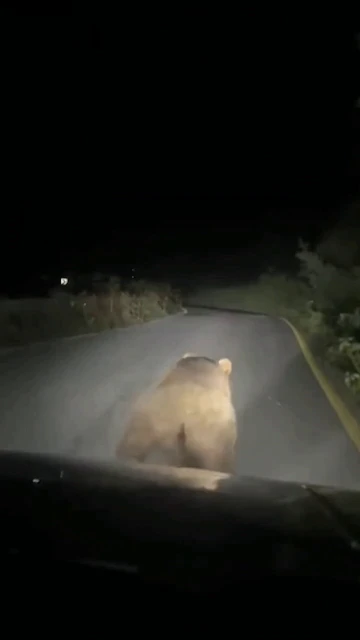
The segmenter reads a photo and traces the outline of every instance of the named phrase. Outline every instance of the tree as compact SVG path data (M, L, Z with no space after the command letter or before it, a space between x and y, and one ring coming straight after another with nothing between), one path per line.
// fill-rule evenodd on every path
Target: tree
M360 265L360 198L347 208L333 228L328 231L323 237L317 246L316 251L322 260L330 263L338 267L349 268L355 265Z

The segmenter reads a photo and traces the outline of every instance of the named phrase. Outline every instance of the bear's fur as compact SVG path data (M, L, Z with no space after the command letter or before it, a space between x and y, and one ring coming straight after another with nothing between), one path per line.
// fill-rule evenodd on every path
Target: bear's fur
M159 384L155 390L141 397L135 406L123 437L116 450L117 457L130 458L142 463L156 449L166 452L167 462L175 466L199 468L230 473L234 472L235 448L237 437L236 415L232 402L230 379L233 364L226 357L218 361L192 354L185 354Z

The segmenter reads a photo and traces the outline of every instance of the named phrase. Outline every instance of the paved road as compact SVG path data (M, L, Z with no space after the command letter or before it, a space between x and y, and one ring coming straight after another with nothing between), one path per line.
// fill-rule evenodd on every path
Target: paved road
M178 315L148 324L95 336L27 347L23 349L0 354L0 448L45 453L64 453L72 456L109 459L119 438L133 398L164 373L169 366L187 350L217 358L228 356L232 359L234 399L240 427L238 462L238 474L360 488L360 456L347 436L335 413L304 359L290 329L282 321L255 315L193 310L187 315Z

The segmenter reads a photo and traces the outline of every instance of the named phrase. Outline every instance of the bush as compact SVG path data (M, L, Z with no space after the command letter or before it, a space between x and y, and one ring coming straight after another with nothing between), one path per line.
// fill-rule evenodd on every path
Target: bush
M360 230L359 226L360 210L360 198L348 204L337 223L323 236L316 248L316 253L326 262L328 262L337 267L348 268L360 263Z
M354 266L348 268L340 267L325 261L315 252L310 250L304 242L300 241L296 256L300 264L298 276L294 278L271 269L254 282L245 286L227 287L199 291L188 298L190 303L229 308L234 308L284 317L300 330L311 344L314 354L325 357L333 365L342 371L346 385L360 396L360 267Z
M132 287L132 291L122 291L110 288L107 294L89 296L85 295L78 296L75 305L76 310L82 313L86 325L93 330L100 330L126 326L136 323L141 323L173 313L178 312L181 308L181 300L174 294L170 297L168 292L161 294L160 290L156 291L154 286L146 288L144 283L137 283L136 287Z
M0 303L0 344L5 345L17 345L47 339L63 337L124 327L134 324L146 322L181 310L181 301L179 293L163 286L140 284L138 293L120 289L118 284L110 282L110 286L103 287L99 293L71 295L55 291L50 299L27 301L20 300Z
M324 311L332 312L331 315L336 316L342 312L352 311L360 302L360 267L355 267L348 269L336 267L330 263L326 263L314 252L310 251L304 243L300 240L300 249L296 255L301 264L299 274L301 279L307 282L311 289L311 295L318 308Z
M310 250L304 242L300 241L296 256L300 262L299 276L297 285L290 279L268 274L260 279L259 284L271 278L273 282L273 292L277 291L277 299L284 315L302 330L317 348L327 357L328 361L343 372L345 384L356 394L360 394L360 268L356 266L345 268L326 262L315 252Z
M360 269L357 265L348 268L338 267L333 264L324 262L317 253L310 251L304 243L300 242L300 249L297 256L301 263L300 277L309 284L314 303L322 317L321 323L323 330L330 338L325 346L325 352L329 361L343 371L345 384L356 394L360 394ZM313 334L313 328L309 326L310 334Z

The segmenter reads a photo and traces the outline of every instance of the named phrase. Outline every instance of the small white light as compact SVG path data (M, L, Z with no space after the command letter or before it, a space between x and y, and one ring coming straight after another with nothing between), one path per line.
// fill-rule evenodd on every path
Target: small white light
M68 278L61 278L61 280L60 281L62 286L64 286L68 284Z

